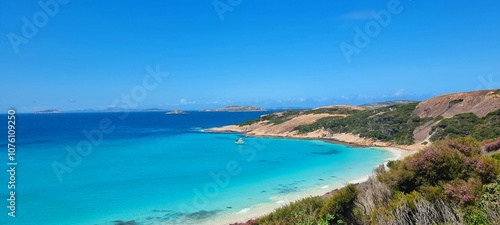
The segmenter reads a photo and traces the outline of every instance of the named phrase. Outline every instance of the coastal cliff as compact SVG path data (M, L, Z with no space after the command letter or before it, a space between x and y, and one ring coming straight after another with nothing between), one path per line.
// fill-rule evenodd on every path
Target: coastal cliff
M489 113L500 109L500 91L483 90L481 91L448 94L429 99L418 104L412 115L414 115L422 118L427 117L436 117L441 116L444 118L450 118L459 114L468 113L473 113L479 117L484 117Z

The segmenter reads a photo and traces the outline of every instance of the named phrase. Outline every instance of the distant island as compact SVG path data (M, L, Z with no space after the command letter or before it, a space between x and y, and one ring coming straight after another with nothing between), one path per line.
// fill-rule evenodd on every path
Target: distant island
M208 109L200 110L200 112L245 112L264 111L268 111L258 106L240 106L232 105L234 106L229 106L221 108Z
M185 111L181 110L174 110L170 111L165 113L166 114L187 114Z
M58 110L54 109L48 109L50 110L46 110L36 111L35 114L53 114L62 113Z
M143 110L146 112L157 112L166 111L164 109L156 108L150 108Z
M117 107L109 107L104 110L102 111L111 112L122 112L129 111L131 110L127 108Z

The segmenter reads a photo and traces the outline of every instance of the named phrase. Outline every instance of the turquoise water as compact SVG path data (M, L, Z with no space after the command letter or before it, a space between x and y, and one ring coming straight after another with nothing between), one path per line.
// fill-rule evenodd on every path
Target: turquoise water
M50 135L40 137L18 147L17 189L16 218L9 218L6 213L0 217L0 224L61 224L115 224L119 221L134 221L138 224L195 224L227 214L234 214L262 203L276 204L276 197L299 193L307 190L363 177L369 174L371 170L391 157L390 152L368 148L355 148L319 141L245 137L235 134L216 134L199 132L199 127L192 127L174 131L166 126L161 129L140 125L141 129L134 125L138 134L148 130L154 132L147 135L134 135L129 122L122 124L116 123L118 128L115 133L104 137L102 142L80 159L78 165L70 166L71 172L67 171L58 177L53 167L55 162L67 165L68 145L76 149L78 135L58 135L57 139L49 140ZM245 145L233 144L240 137L244 138ZM6 184L7 174L2 173L0 177ZM2 191L7 199L7 192ZM31 125L33 129L41 128Z

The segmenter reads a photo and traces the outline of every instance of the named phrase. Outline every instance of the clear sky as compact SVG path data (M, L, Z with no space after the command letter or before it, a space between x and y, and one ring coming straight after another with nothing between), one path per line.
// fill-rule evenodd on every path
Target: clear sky
M47 5L39 5L37 1L22 1L2 0L0 4L0 64L1 88L0 111L12 107L25 112L54 108L62 110L103 109L112 106L121 106L121 95L136 94L135 102L139 108L157 107L167 109L196 109L238 104L260 105L266 107L296 106L309 107L330 104L358 104L366 102L399 99L421 99L445 93L494 88L500 88L500 2L496 0L472 1L367 0L351 1L329 0L292 1L278 0L180 0L154 1L40 0ZM157 68L169 74L158 83L149 77L146 67ZM143 80L147 80L149 89L145 89Z

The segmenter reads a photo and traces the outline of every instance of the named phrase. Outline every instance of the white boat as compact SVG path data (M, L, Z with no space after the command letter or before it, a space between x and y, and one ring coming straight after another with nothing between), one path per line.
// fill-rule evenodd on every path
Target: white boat
M239 138L236 142L235 140L235 144L241 144L239 145L244 144L244 142L242 138Z

